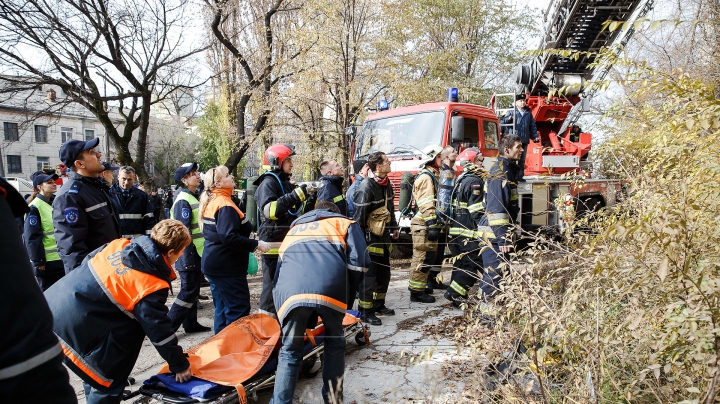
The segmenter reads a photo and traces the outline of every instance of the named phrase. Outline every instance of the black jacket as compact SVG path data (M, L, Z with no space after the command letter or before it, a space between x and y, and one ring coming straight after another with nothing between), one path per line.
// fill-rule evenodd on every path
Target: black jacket
M70 179L59 190L53 203L53 219L55 227L55 236L60 256L65 268L67 274L81 264L83 260L90 252L103 245L120 237L119 226L111 198L98 178L85 177L76 173L70 173Z
M110 188L110 194L114 197L116 204L117 215L118 214L121 237L131 238L141 235L149 235L152 228L156 222L154 216L152 203L148 200L148 195L135 187L131 187L129 191L125 191L117 184Z
M354 215L353 219L358 223L366 234L366 241L369 234L368 246L383 243L389 245L392 241L389 232L398 228L397 220L395 216L394 197L392 186L388 181L388 186L381 186L374 178L366 178L359 186L354 196ZM370 214L375 210L383 206L384 203L390 213L390 221L385 227L386 231L382 237L376 236L366 231L367 227L367 220Z
M478 166L473 165L466 168L458 178L452 193L452 198L451 202L452 210L450 225L449 235L454 236L461 236L472 239L478 238L476 230L484 215L484 207L483 203L484 195L484 174Z
M125 384L139 355L146 335L163 359L167 361L172 372L184 371L189 365L172 329L166 305L171 279L174 274L152 240L145 235L129 241L123 240L127 245L119 251L113 250L114 243L100 248L89 254L83 264L49 288L44 294L55 318L54 330L63 345L82 360L83 369L66 354L65 364L86 382L94 387L102 389L102 385L88 375L88 369L115 386ZM150 275L166 286L140 298L128 314L117 306L122 303L110 299L105 287L95 275L99 269L93 267L90 262L97 255L102 261L106 257L117 269L113 272L124 271L121 276L135 276L134 271Z
M0 294L4 299L3 308L0 312L0 328L4 331L0 333L0 385L6 377L15 377L26 374L32 378L33 369L62 354L61 348L56 337L53 333L53 316L32 272L29 258L24 247L15 220L15 216L20 216L29 210L22 196L0 176L0 226L3 232L0 254L3 258L2 271L5 282L0 283ZM59 397L48 397L47 402L61 401ZM35 366L26 368L30 363Z
M154 218L154 222L156 223L163 219L164 219L163 204L163 198L158 194L154 196L148 194L148 201L152 204L153 208Z
M260 211L260 218L263 223L259 226L258 235L260 240L270 242L282 242L289 229L291 224L297 217L303 213L303 204L298 194L294 191L297 185L291 183L289 175L283 172L274 172L280 178L280 182L272 173L266 172L253 182L258 186L255 192L255 199L257 206ZM264 213L267 204L273 204L270 217L266 217Z
M343 177L327 175L321 177L320 181L325 185L317 191L317 201L326 200L333 202L339 209L341 214L348 217L348 203L342 191L342 186L344 179Z

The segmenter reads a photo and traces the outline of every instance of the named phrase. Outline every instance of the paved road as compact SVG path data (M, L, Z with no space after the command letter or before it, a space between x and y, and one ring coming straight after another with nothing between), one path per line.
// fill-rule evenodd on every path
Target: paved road
M393 270L387 306L396 309L396 316L382 317L383 325L371 327L371 345L357 346L352 342L348 344L346 358L345 403L417 402L438 403L458 401L457 391L462 391L463 384L458 381L451 383L445 382L440 366L451 360L462 360L467 354L459 350L455 343L443 337L429 338L422 333L422 326L436 323L445 318L461 315L460 311L449 306L443 298L440 290L434 293L438 300L432 304L410 303L407 287L408 270ZM163 362L147 338L132 374L140 382L156 373ZM320 395L322 380L320 371L317 377L298 381L295 403L323 403ZM211 332L185 335L182 329L177 333L181 346L188 348L211 336ZM212 301L205 301L199 313L200 322L205 325L212 326ZM253 304L256 309L261 286L260 275L249 278ZM85 402L80 380L71 373L71 383L77 392L80 404ZM269 402L272 389L259 392L256 402L250 399L250 403L265 404ZM210 296L209 288L203 288L202 293ZM445 279L449 279L449 269L444 270ZM178 282L174 287L177 292L179 287ZM172 296L167 306L172 303Z

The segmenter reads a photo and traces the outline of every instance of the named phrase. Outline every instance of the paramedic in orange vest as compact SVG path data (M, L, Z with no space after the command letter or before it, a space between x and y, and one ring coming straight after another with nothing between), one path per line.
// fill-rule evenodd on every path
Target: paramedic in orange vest
M362 230L357 223L340 214L336 205L329 200L318 201L315 210L295 219L279 250L279 258L273 295L278 317L282 328L282 347L279 354L274 393L271 404L291 404L303 355L304 334L310 320L320 316L325 327L322 395L325 403L342 403L342 382L345 364L345 340L342 322L347 308L351 307L356 290L371 262Z
M172 329L166 304L171 282L175 277L172 266L192 240L188 230L180 221L164 220L153 227L150 236L143 235L133 239L117 239L91 252L82 264L48 289L45 294L54 318L54 331L61 343L65 364L82 379L88 404L120 403L124 387L138 357L146 335L162 358L167 361L178 382L186 382L192 377L189 364Z
M270 249L270 244L250 238L253 226L231 198L235 185L233 177L226 166L219 166L208 171L204 180L205 189L200 198L199 214L202 219L200 223L204 239L204 247L201 264L202 270L209 281L215 307L214 330L216 334L234 321L250 313L250 295L247 275L249 255L256 250L264 252Z

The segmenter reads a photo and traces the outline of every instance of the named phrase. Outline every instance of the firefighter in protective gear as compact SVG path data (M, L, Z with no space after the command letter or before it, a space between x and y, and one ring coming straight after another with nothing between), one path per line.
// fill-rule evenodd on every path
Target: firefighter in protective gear
M175 194L175 199L170 212L170 218L180 221L190 231L192 242L185 250L183 256L178 259L175 265L181 279L181 287L168 315L172 321L173 330L178 330L181 324L186 333L210 331L210 327L203 326L197 322L197 301L200 291L200 282L202 277L201 268L201 261L204 245L204 239L199 224L200 217L199 212L199 197L197 190L201 182L197 162L182 164L174 173L174 179L178 187Z
M56 174L48 175L41 170L31 175L34 191L29 203L30 211L27 216L24 225L23 237L28 254L33 265L36 278L42 290L45 291L65 274L63 264L57 251L57 244L55 240L52 213L52 204L57 187L55 180L59 179Z
M317 192L317 201L326 200L336 204L341 214L347 217L349 213L348 210L348 203L342 191L342 186L344 181L343 172L343 167L334 160L328 160L321 163L320 168L321 177L320 180L323 185Z
M278 249L288 231L293 220L303 213L308 195L306 185L297 186L291 179L293 165L291 156L295 155L294 146L289 144L274 144L265 151L263 167L268 170L253 182L257 187L255 194L255 200L260 213L260 222L258 234L260 240L271 244L270 250L263 254L262 259L263 285L261 294L259 312L272 316L276 313L272 295L273 283L278 257Z
M388 175L390 171L390 163L386 155L381 152L376 152L369 156L367 164L373 175L362 181L355 194L354 219L360 226L365 236L371 260L370 268L367 272L360 287L358 305L362 320L372 325L381 325L382 321L376 315L387 316L394 315L395 311L385 306L386 296L391 277L390 256L393 247L392 240L399 238L399 231L395 215L393 190ZM379 208L382 212L384 207L389 214L382 234L374 234L369 223L371 217Z
M3 348L0 352L0 396L3 402L12 403L43 403L76 404L77 398L70 384L67 370L62 364L62 349L57 338L53 333L53 318L47 302L33 276L29 258L24 249L20 232L14 218L20 218L30 210L24 199L14 187L0 177L0 226L3 230L2 244L0 242L0 254L3 258L2 271L6 281L0 284L0 294L4 297L3 308L0 312L0 344Z
M450 201L456 178L455 165L458 154L453 146L446 146L442 152L442 160L439 176L437 206L438 217L445 225L439 239L436 256L428 275L428 288L445 290L448 285L442 283L439 276L445 256L445 251L448 241L448 229L450 209Z
M485 213L478 227L478 240L489 239L490 245L482 251L484 271L480 286L479 297L485 301L492 300L497 291L501 275L499 268L500 262L513 250L513 233L512 228L520 211L517 184L522 178L522 169L516 163L522 157L523 145L519 137L515 135L506 135L499 141L499 156L487 175L484 191L484 198Z
M463 168L452 193L451 202L449 238L451 238L449 245L452 254L456 259L453 265L453 270L450 284L443 296L458 308L461 301L468 298L468 291L475 283L478 278L478 270L482 269L481 251L476 230L484 214L483 197L484 178L485 174L482 168L483 156L479 149L473 147L465 150L458 157L458 166Z
M413 185L413 195L418 211L411 221L411 229L413 241L413 254L411 262L411 269L409 282L410 298L412 302L431 303L436 299L430 295L432 288L428 288L428 274L435 261L437 250L437 246L444 224L437 214L437 197L439 178L439 170L441 163L443 147L437 146L428 146L423 150L424 156L421 166Z
M120 403L124 387L137 359L146 335L181 383L187 381L192 377L188 362L171 327L166 304L171 281L176 278L171 266L182 254L185 247L192 241L189 232L179 221L165 220L155 226L149 236L141 236L132 240L118 239L90 253L82 265L64 277L44 293L54 317L54 331L60 341L65 358L64 363L83 380L87 403Z

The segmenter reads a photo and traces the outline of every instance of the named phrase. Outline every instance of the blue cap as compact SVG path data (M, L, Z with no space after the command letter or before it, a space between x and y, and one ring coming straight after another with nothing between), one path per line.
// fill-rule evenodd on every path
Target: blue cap
M59 155L60 159L68 168L74 166L74 163L82 152L98 146L99 142L99 138L95 138L89 141L85 141L73 139L68 141L62 145L59 151Z
M31 173L30 179L32 180L33 184L33 188L36 188L41 184L49 180L57 180L59 177L55 174L49 175L43 171L38 171L32 174Z
M187 174L193 170L198 170L198 164L194 162L189 163L184 163L175 171L174 176L174 180L177 185L182 185L182 180Z
M117 170L121 167L117 166L113 166L111 165L107 162L103 162L104 170Z

